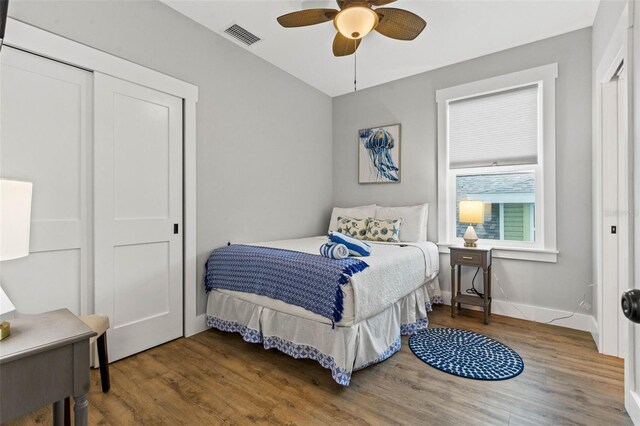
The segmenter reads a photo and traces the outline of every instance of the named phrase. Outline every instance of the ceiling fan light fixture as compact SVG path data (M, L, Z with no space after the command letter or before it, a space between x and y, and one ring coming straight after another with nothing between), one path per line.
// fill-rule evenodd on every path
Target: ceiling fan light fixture
M356 40L364 37L378 25L378 15L371 8L362 6L353 6L344 9L338 13L334 19L334 25L337 31L347 38Z

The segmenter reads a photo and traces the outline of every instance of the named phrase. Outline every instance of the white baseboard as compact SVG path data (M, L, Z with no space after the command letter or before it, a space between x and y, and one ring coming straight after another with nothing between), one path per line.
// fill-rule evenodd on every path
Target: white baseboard
M640 426L640 395L636 392L626 389L625 392L625 407L632 421L636 426Z
M600 352L599 343L599 332L598 325L597 321L595 317L591 316L591 327L590 331L593 339L599 352Z
M513 303L501 300L492 299L492 314L502 315L515 318L528 320L542 323L547 322L555 318L570 316L572 312L517 303ZM593 324L596 322L593 316L576 312L571 318L561 319L550 324L593 333ZM442 294L445 304L450 305L451 295L450 291L443 291ZM482 308L474 306L462 305L466 308L476 310L482 310Z
M190 322L189 327L185 328L184 337L190 337L203 331L207 330L208 328L206 324L206 314L202 314L197 316Z

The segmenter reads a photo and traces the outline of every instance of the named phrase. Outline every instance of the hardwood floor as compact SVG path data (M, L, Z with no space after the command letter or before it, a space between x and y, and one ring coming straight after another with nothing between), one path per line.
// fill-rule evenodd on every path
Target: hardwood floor
M496 382L470 380L443 373L422 362L411 353L405 336L401 352L386 361L353 374L351 386L344 388L333 382L328 372L313 361L293 359L274 350L266 351L261 346L244 342L239 335L210 330L188 339L182 338L110 365L112 390L106 395L101 392L98 369L93 371L90 398L90 423L104 425L155 424L352 424L513 425L631 425L623 405L623 363L620 359L599 355L589 333L493 315L490 325L482 325L479 312L464 310L455 320L449 317L449 307L438 307L430 314L431 326L451 326L479 332L494 338L516 350L525 362L525 371L514 379ZM45 408L8 424L51 424L51 408Z

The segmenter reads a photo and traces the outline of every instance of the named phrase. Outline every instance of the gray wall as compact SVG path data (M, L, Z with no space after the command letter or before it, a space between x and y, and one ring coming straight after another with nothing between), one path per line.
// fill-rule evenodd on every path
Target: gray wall
M546 307L573 310L591 279L591 243L590 238L591 166L591 75L591 29L582 30L335 98L332 103L330 98L158 2L105 1L69 2L12 0L9 16L198 85L200 89L197 123L198 268L200 272L210 250L229 241L263 240L319 234L325 231L330 205L355 205L373 202L390 205L430 202L429 236L434 241L437 237L436 132L435 90L553 62L559 62L557 117L558 243L560 254L558 264L496 260L495 269L501 285L513 301ZM390 123L402 123L402 183L398 185L357 185L356 131L361 128ZM443 289L449 289L447 258L441 257ZM204 312L204 297L200 296L198 312ZM574 215L574 206L584 206L579 216ZM493 296L503 298L497 286ZM605 21L616 21L607 14ZM333 182L330 166L333 161Z
M332 200L331 168L332 154L332 102L329 97L157 1L28 1L12 0L8 9L11 17L165 73L199 86L200 100L197 107L197 235L198 273L203 270L209 251L229 241L242 242L318 235L325 231ZM201 290L198 303L200 313L204 313L205 297Z
M592 45L593 73L595 73L597 67L602 58L603 54L618 21L628 0L602 0L599 5L592 29L593 29L592 38Z
M559 77L557 81L556 123L557 185L557 242L560 253L557 264L498 259L493 262L498 281L494 283L494 299L505 299L498 286L502 287L512 301L536 306L573 311L592 280L591 255L591 28L570 33L425 73L335 98L333 104L334 204L347 206L374 203L385 205L399 205L429 202L429 240L437 241L437 175L436 90L555 62L559 63ZM402 123L401 184L357 185L357 130L391 123ZM440 280L443 290L450 290L448 255L441 255L441 271Z

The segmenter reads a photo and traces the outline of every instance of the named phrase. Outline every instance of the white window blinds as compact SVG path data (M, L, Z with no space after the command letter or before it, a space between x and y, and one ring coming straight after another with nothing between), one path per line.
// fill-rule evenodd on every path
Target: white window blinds
M495 165L516 165L537 163L538 143L538 84L512 90L449 102L448 130L449 140L449 168L481 167Z

